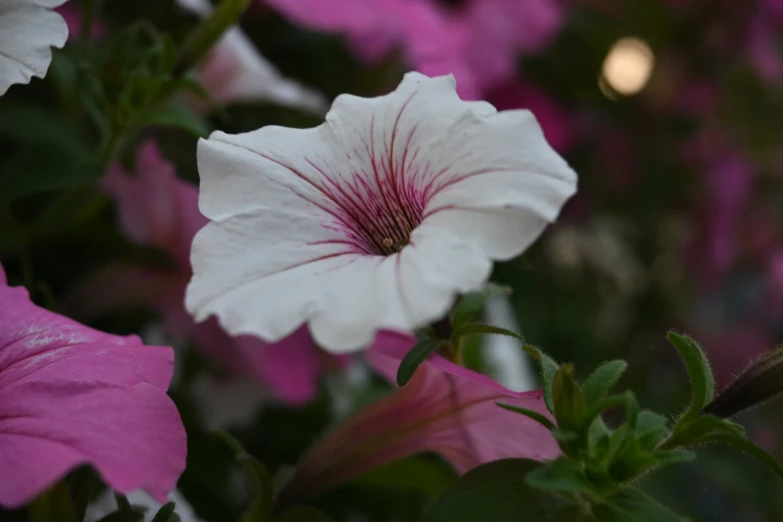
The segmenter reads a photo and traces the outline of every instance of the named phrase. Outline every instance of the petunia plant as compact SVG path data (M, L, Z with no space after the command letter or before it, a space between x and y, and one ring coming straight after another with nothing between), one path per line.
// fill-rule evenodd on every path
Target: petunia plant
M602 103L623 103L606 70L594 83L600 58L578 63L568 49L609 47L608 30L580 33L595 20L571 16L584 8L596 18L622 16L623 8L553 0L0 0L0 522L349 522L684 521L683 508L648 481L685 468L707 484L714 473L700 447L717 444L750 455L783 480L783 467L774 456L775 425L735 417L783 394L783 348L765 352L731 380L710 365L705 351L693 338L671 331L660 361L634 361L632 348L674 324L691 325L720 312L685 299L679 257L686 237L700 232L657 215L672 206L684 214L686 185L653 162L655 181L639 185L638 200L614 190L645 170L625 156L627 141ZM733 145L704 154L700 141L749 141L716 124L726 114L698 95L694 101L660 79L639 102L646 140L660 120L682 129L673 105L707 122L674 153L658 139L653 156L698 157L715 179L707 196L707 243L713 257L703 294L732 293L712 284L735 258L730 239L749 194L753 153L778 167L779 155ZM755 15L739 34L772 81L777 60L759 54L770 29ZM491 341L511 340L518 377L515 383L487 365ZM622 59L647 71L668 67L673 78L690 69L653 49ZM526 335L492 317L490 304L514 300ZM549 68L553 74L590 76L590 87L564 80L560 89L543 89L533 78ZM780 288L761 291L770 309L755 320L779 325ZM667 352L683 361L691 385L668 374ZM748 252L776 234L753 222ZM600 166L619 182L591 173L591 161L605 153L610 159ZM651 0L638 9L658 21L661 7ZM626 227L609 225L624 213L635 217ZM763 8L776 21L780 10L765 0ZM780 287L783 270L766 258ZM681 322L673 307L696 310ZM537 61L551 45L557 60ZM725 61L698 59L708 69Z
M474 506L499 505L491 520L508 521L526 517L537 520L680 521L686 520L634 486L642 478L663 467L691 461L697 457L692 449L707 444L723 444L755 456L783 480L783 466L761 448L746 438L744 428L715 414L728 399L714 397L714 380L706 355L693 339L670 331L667 338L681 355L691 379L692 397L687 409L671 419L639 407L632 392L611 393L628 365L617 359L602 364L582 383L575 381L573 365L559 364L537 348L528 345L524 348L540 363L544 399L551 417L526 408L498 402L498 406L529 418L548 428L559 443L561 456L548 462L519 459L498 460L475 469L452 487L434 504L423 518L424 522L485 520L488 513ZM768 368L778 365L777 356L771 356L767 362L754 365L724 393L731 397L738 386L755 389L754 399L729 412L733 413L781 393L781 384L771 385L769 374L757 370L758 366ZM623 422L610 428L602 416L613 409L623 411Z
M439 452L465 475L441 495L425 513L421 522L503 522L524 519L562 521L640 521L673 522L686 520L635 486L639 481L662 468L696 460L695 448L708 444L726 445L753 456L783 480L783 465L747 438L742 426L723 417L777 396L783 389L779 379L780 359L778 352L751 366L720 397L714 398L714 379L705 353L692 338L670 331L667 337L682 358L691 380L692 396L687 409L671 419L639 407L633 392L613 393L628 364L618 359L599 365L582 384L575 379L573 364L559 364L539 349L527 344L524 349L541 364L542 393L515 394L423 347L450 346L446 353L453 356L455 339L481 331L519 337L511 331L476 323L447 339L432 338L416 343L413 339L385 334L370 356L379 371L397 373L398 379L412 371L412 377L398 394L362 410L315 445L299 463L298 468L276 491L263 467L233 442L229 442L256 485L249 521L288 520L285 516L303 516L302 520L326 520L323 515L300 504L319 493L361 473L407 455L426 450ZM623 421L610 427L604 416L613 411L622 411ZM385 357L400 357L409 349L402 364L385 365ZM472 309L476 301L465 299Z

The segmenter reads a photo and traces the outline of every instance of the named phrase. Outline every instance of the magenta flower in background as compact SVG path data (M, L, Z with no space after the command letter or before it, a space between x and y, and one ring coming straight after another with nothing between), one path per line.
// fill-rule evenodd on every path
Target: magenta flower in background
M348 0L334 0L328 3L317 0L264 0L294 22L312 29L344 35L358 56L370 61L378 60L394 49L400 50L407 66L430 76L453 74L458 81L460 95L465 99L479 99L487 89L511 80L516 75L518 54L536 52L549 43L562 24L563 14L558 2L551 0L467 0L460 8L450 8L434 0L370 0L363 2Z
M766 351L774 347L774 343L765 336L763 325L750 322L745 324L714 327L700 331L696 330L698 338L708 355L719 391L729 385L736 376L753 361Z
M82 13L78 3L74 2L66 2L55 10L63 17L68 27L69 35L69 40L75 40L80 38L82 23ZM107 28L103 21L97 20L92 23L90 34L90 39L99 39L106 34Z
M723 273L729 269L734 260L737 240L737 223L749 199L752 187L752 177L751 165L740 154L729 151L719 154L710 160L706 167L708 195L706 248L707 262L716 273Z
M86 463L94 466L109 486L123 492L141 488L163 502L184 469L186 457L186 434L175 405L166 394L173 370L173 351L169 348L143 345L137 337L121 337L100 332L32 304L25 288L8 286L0 265L0 470L0 505L14 509L30 501L75 467Z
M783 78L783 54L780 50L781 30L768 15L753 16L748 22L747 35L747 57L759 76L764 80L771 83L778 84Z
M190 338L204 355L234 373L249 376L269 385L280 399L292 404L301 404L309 401L317 395L319 378L329 367L337 365L337 360L321 352L303 328L278 343L270 344L250 336L229 337L215 319L196 325L183 307L185 288L191 276L190 261L190 245L195 233L208 222L198 211L198 192L195 186L178 178L173 166L162 156L153 142L147 142L140 147L134 173L127 172L120 164L112 166L101 184L116 202L120 224L130 240L138 244L152 246L167 254L172 263L170 267L147 264L113 264L96 273L76 289L69 300L74 311L87 317L137 306L148 306L159 313L169 334Z
M772 16L775 22L782 26L783 26L783 0L761 0L760 4Z
M506 110L523 108L529 110L535 114L547 140L554 149L561 153L567 152L574 144L576 138L574 129L567 113L556 101L535 85L521 79L517 79L489 92L487 99L499 110Z
M438 453L451 463L460 474L482 464L502 458L524 458L542 461L556 458L561 451L548 430L529 418L499 407L497 401L537 411L551 418L539 390L519 393L508 390L488 377L434 355L422 364L407 385L355 414L315 445L301 461L295 475L280 493L277 503L282 507L291 502L302 501L367 471L420 452L431 451ZM379 334L368 354L371 364L386 378L393 382L402 357L416 344L411 335L385 331Z
M706 285L716 283L717 277L724 274L732 267L740 247L740 226L741 218L748 213L748 206L753 189L754 181L752 166L744 155L727 138L708 129L704 129L691 141L687 143L683 150L684 161L691 167L702 171L705 195L702 201L702 214L697 232L688 250L689 261L698 267L698 274Z

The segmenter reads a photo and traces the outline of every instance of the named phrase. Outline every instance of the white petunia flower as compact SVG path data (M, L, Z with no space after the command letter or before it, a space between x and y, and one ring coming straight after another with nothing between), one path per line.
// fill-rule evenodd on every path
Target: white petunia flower
M28 84L33 76L44 78L52 59L51 47L62 48L68 37L68 27L63 18L52 9L64 3L67 0L0 0L0 97L14 84Z
M254 45L237 25L228 29L206 57L196 68L198 79L203 86L216 101L224 104L240 102L268 101L286 106L323 114L327 107L327 100L322 94L284 77L267 59L260 54ZM205 19L211 15L213 8L207 0L177 0L177 4L184 9Z
M457 294L474 290L486 283L494 260L507 260L520 254L533 242L576 189L576 174L548 145L533 115L525 110L498 112L486 102L464 102L457 97L453 76L431 78L409 72L394 93L369 99L343 94L336 99L323 124L312 129L293 129L270 126L237 136L216 132L198 144L198 164L201 178L200 209L211 221L194 239L192 258L194 276L187 290L186 307L199 321L214 313L231 334L253 334L270 341L280 340L306 321L316 341L332 352L347 352L367 346L378 329L411 330L443 317L453 303Z

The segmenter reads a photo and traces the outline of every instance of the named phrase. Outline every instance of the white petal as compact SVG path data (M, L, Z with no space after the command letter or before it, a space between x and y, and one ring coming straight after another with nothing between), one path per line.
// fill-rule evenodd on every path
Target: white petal
M307 217L284 209L237 215L219 223L213 222L199 232L194 239L192 257L195 276L189 285L186 297L186 306L199 322L215 312L227 330L234 335L247 333L259 335L265 339L276 341L290 334L309 317L318 306L324 291L324 281L329 281L336 269L352 262L358 255L347 250L343 243L332 243L308 223ZM267 245L274 245L274 253L270 254ZM207 273L210 277L199 277Z
M324 292L323 304L311 318L310 328L316 342L335 352L351 351L365 347L371 342L377 330L387 329L407 331L440 318L448 311L457 293L475 290L486 282L491 269L491 262L480 250L447 231L428 226L419 228L413 233L410 244L398 254L387 256L362 257L329 275L321 282L320 291Z
M11 85L19 83L27 84L33 76L44 77L51 61L51 46L62 48L68 36L68 29L64 19L57 13L44 7L55 7L63 2L59 0L0 0L0 95L4 94Z
M456 294L475 290L486 282L490 274L492 265L490 260L480 248L449 231L428 223L416 229L411 236L411 243L400 252L402 271L401 280L411 315L418 319L416 325L425 324L444 316L454 301Z
M176 4L180 7L202 18L206 18L210 16L213 10L212 6L208 0L176 0Z
M500 113L482 118L467 115L453 127L454 139L442 142L432 154L441 161L435 169L443 174L433 180L425 223L430 221L461 234L463 238L476 242L494 259L505 260L517 256L535 240L548 222L554 221L562 205L576 191L576 175L567 164L546 142L539 126L529 111L519 110Z
M539 387L532 361L520 347L518 341L512 337L499 335L486 335L483 341L482 351L492 375L498 383L515 392L524 392L533 390ZM519 327L512 304L507 296L495 296L487 302L484 315L486 323L520 333Z
M239 102L266 101L323 114L327 107L327 100L322 94L284 77L271 62L258 52L255 46L239 28L235 26L229 28L210 54L199 67L198 74L199 80L216 101L226 104ZM176 0L179 6L203 18L209 17L213 10L212 5L206 0Z
M322 114L326 111L328 104L324 95L283 76L272 63L257 51L254 45L241 30L232 27L217 45L216 54L230 55L235 62L236 70L231 80L220 87L211 91L216 100L225 103L248 102L264 100L290 107L302 109ZM209 88L210 71L206 67L200 71L200 78L206 82L205 86Z

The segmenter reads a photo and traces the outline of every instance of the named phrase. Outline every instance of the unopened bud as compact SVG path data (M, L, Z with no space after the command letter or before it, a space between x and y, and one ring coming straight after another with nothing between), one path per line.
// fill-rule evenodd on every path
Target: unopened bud
M730 417L772 399L783 392L783 349L778 349L763 357L752 364L716 398L704 408L703 412L722 418Z

